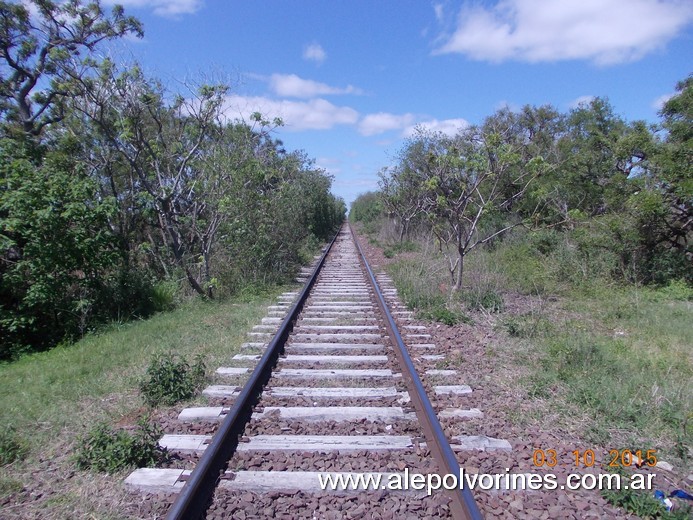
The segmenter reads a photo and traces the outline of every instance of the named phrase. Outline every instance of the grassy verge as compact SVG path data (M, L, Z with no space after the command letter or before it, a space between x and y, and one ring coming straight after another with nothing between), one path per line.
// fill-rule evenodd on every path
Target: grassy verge
M403 299L422 316L451 324L466 318L493 322L498 333L507 337L493 353L523 369L525 375L519 382L528 399L552 403L544 408L556 413L564 412L566 421L573 420L570 415L576 408L589 423L582 430L584 440L609 448L655 449L661 459L672 462L679 469L690 472L693 453L693 359L690 354L693 334L693 290L681 281L662 288L649 288L610 282L596 263L589 264L559 245L545 255L527 238L499 245L494 250L477 250L467 260L463 291L451 295L445 261L434 249L421 244L418 254L396 257L388 268Z
M502 324L509 334L525 343L524 355L518 355L518 361L532 359L537 367L526 382L529 397L545 399L557 396L577 405L590 414L592 420L586 433L586 440L604 445L616 444L635 449L657 449L663 458L677 460L679 465L689 466L693 436L691 412L693 404L693 366L690 355L693 309L690 301L677 299L661 290L622 287L573 294L571 298L561 299L552 309L509 317Z
M201 356L210 369L223 364L237 351L252 326L258 323L279 289L261 295L246 296L222 302L192 302L170 312L156 315L149 320L114 326L108 331L87 337L75 344L25 357L12 364L0 365L0 423L7 427L5 438L16 441L7 443L8 450L20 450L24 458L0 468L0 505L13 493L26 492L25 500L33 500L30 489L36 487L39 498L43 492L35 481L39 471L52 471L51 483L43 483L58 490L53 496L45 495L34 503L8 506L8 517L26 517L20 510L25 509L28 519L32 514L45 518L66 518L74 515L104 518L120 518L117 514L103 509L98 505L101 491L93 488L101 483L107 488L115 487L107 478L77 471L71 455L74 451L76 440L97 423L132 425L148 410L137 388L154 356L171 352L189 359Z

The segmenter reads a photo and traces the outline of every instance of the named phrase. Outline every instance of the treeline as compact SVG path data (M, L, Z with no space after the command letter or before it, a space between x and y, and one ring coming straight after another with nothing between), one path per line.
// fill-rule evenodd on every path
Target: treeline
M462 288L465 258L475 247L498 244L511 229L522 228L534 231L528 235L536 252L547 254L562 241L566 253L582 258L584 268L599 270L592 274L630 283L666 283L677 278L693 283L691 236L693 217L693 75L676 85L676 95L663 104L658 125L648 125L642 121L628 122L616 114L607 99L597 98L564 114L550 106L526 106L520 111L501 109L478 125L469 126L450 136L420 128L404 145L393 164L380 172L380 191L363 194L351 205L350 219L374 226L385 218L396 226L396 238L403 241L414 228L434 235L441 252L447 257L452 289Z
M107 59L96 61L96 51L103 42L129 35L142 36L141 24L118 7L106 14L98 3L33 1L29 3L0 2L0 311L0 359L9 359L27 351L45 349L78 336L102 322L145 316L170 306L179 288L208 299L228 294L247 284L280 281L290 275L309 250L332 233L344 217L345 203L330 193L331 178L301 151L288 152L271 133L282 121L254 114L250 121L231 121L224 112L227 84L183 84L184 91L172 91L136 66L121 67Z

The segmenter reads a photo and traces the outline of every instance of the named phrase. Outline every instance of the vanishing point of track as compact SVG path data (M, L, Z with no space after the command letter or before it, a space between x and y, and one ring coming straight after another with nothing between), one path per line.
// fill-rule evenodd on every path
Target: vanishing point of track
M231 384L210 386L204 392L216 406L183 409L179 416L180 432L164 435L159 443L174 453L186 454L194 469L182 467L137 470L125 480L128 485L146 493L178 493L167 514L167 519L280 517L285 510L296 518L359 518L368 513L369 517L390 518L408 517L478 519L482 517L469 489L441 490L428 497L420 491L348 490L321 490L318 475L418 473L461 474L454 449L483 449L493 443L503 450L505 441L464 435L447 440L438 418L480 417L481 411L450 408L435 410L425 391L463 397L472 390L464 385L424 385L418 373L434 379L454 375L454 371L417 368L415 360L436 361L443 356L428 353L435 347L421 325L405 325L412 314L399 306L395 290L386 275L374 275L348 225L344 227L310 270L301 271L306 278L302 291L286 293L250 335L251 340L233 360L242 366L218 368L219 378L248 377L242 387ZM346 504L343 497L358 494L357 500ZM393 313L401 324L399 332Z

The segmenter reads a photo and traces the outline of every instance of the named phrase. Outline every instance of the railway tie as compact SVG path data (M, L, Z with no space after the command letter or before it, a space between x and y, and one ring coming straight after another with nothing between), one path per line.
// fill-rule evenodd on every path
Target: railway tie
M389 507L416 517L482 519L470 490L464 487L427 493L410 485L413 474L460 474L457 452L467 450L510 450L508 441L482 436L446 435L441 425L483 417L483 410L434 406L428 397L444 396L460 403L473 389L457 381L455 370L436 368L442 359L425 327L413 322L413 314L398 303L392 282L384 275L374 276L348 226L344 226L311 271L301 270L302 289L281 296L236 355L216 371L217 383L203 390L211 406L182 409L178 417L180 429L164 435L158 443L195 467L140 468L127 477L125 484L141 492L177 495L166 516L171 519L281 516L281 508L290 507L294 518L358 518L368 513L386 519ZM406 482L405 489L385 489L385 482ZM349 479L362 479L359 490L344 484ZM324 485L328 476L337 484L326 490ZM405 325L398 327L394 317Z

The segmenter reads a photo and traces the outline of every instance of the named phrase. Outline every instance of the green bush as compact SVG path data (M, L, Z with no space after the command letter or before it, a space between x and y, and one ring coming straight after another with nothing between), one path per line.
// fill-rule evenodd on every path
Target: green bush
M152 287L150 299L153 307L155 311L167 311L172 310L175 306L175 299L179 289L178 283L172 280L165 280L159 282Z
M386 258L392 258L398 254L404 252L413 252L418 250L418 245L414 242L410 241L406 241L398 242L388 246L384 249L383 253Z
M418 312L421 318L442 323L451 326L460 323L471 323L471 319L463 313L459 311L451 310L445 306L439 305L441 306L434 306L424 311Z
M638 516L643 519L682 520L686 520L691 518L690 516L693 511L690 507L685 506L680 509L675 509L671 511L667 511L662 503L652 495L652 491L647 491L635 490L627 487L615 490L606 489L601 492L602 497L608 502L618 507L622 508L627 512ZM613 472L627 479L629 475L621 469Z
M470 309L477 310L485 310L492 313L503 312L504 304L502 295L497 291L491 288L482 288L479 290L469 290L463 292L462 297Z
M112 473L130 467L140 467L155 466L167 457L166 451L157 444L162 431L155 425L150 424L146 419L142 419L135 430L131 432L124 430L115 430L105 424L97 425L79 440L79 447L74 459L80 469L93 469L101 472Z
M350 221L355 222L361 222L366 225L368 224L375 223L383 213L383 208L381 196L380 192L368 192L359 195L351 204L349 216Z
M666 299L672 299L684 301L693 301L693 288L683 280L671 280L667 286L657 291L658 295Z
M3 466L24 458L28 452L28 448L23 440L16 432L12 426L6 426L0 430L0 466Z
M186 359L177 357L172 354L156 356L146 371L146 377L140 384L140 390L146 402L152 407L160 405L170 406L180 401L192 398L205 382L205 374L206 368L202 359L198 357L192 365L188 363Z

